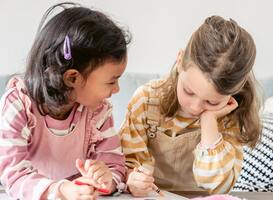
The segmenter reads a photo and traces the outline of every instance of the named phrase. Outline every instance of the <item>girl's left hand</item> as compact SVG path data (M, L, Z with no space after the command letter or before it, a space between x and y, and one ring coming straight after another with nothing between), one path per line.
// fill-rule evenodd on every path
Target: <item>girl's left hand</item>
M201 118L204 117L208 116L212 116L216 119L218 119L229 114L230 113L238 107L238 104L236 100L232 97L231 97L226 105L222 108L218 110L210 111L206 111L202 113Z
M83 163L84 162L79 159L77 159L76 162L76 166L82 175L83 176L89 178L93 181L93 185L98 188L101 188L111 190L112 188L113 178L112 174L110 170L102 161L92 160L91 159L87 160Z

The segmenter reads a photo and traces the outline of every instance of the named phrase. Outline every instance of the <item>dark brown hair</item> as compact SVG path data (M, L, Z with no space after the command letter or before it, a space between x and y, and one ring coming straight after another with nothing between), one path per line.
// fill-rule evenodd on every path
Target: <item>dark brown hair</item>
M62 3L50 7L44 15L39 28L36 38L29 55L25 77L26 85L30 95L39 106L44 105L57 108L64 105L68 104L72 88L67 86L63 80L63 74L69 69L75 69L81 73L85 79L94 70L108 60L119 63L125 61L127 56L127 46L130 41L130 35L128 31L124 31L119 27L108 17L104 14L98 11L83 7L77 4L71 3ZM69 46L70 44L72 59L65 59L63 47L66 36L70 39ZM49 20L43 25L51 13L58 8L63 10Z

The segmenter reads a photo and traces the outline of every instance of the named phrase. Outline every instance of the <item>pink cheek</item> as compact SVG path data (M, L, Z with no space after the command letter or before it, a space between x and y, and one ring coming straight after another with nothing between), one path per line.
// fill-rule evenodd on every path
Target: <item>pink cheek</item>
M190 99L184 96L184 98L180 98L180 101L179 102L182 107L190 107L191 103Z

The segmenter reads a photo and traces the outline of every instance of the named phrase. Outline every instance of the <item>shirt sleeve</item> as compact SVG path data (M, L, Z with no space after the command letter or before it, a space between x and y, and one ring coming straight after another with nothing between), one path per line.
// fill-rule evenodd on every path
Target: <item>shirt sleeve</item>
M227 193L231 190L237 179L240 173L242 167L243 159L243 147L241 143L236 139L236 134L241 134L237 123L231 120L228 127L220 126L219 130L223 137L213 148L203 149L199 143L194 152L195 158L193 166L193 171L195 179L199 187L201 187L207 190L211 193Z
M141 165L152 172L154 168L154 159L149 152L147 147L147 143L148 139L147 138L145 126L146 122L145 112L147 105L148 94L145 90L143 85L135 93L130 101L127 109L126 118L121 127L120 132L122 148L126 158L126 166L131 169L138 167Z
M93 155L92 154L92 159L94 159L102 161L107 165L112 172L113 178L117 185L121 184L120 183L125 181L126 174L125 161L124 155L122 152L121 147L120 138L117 132L114 128L113 118L112 115L108 117L100 128L99 130L103 139L102 140L97 142L95 146L95 151Z
M0 174L0 179L7 193L12 197L18 199L39 199L44 192L53 181L37 173L37 169L34 169L30 161L26 159L28 154L28 143L31 136L31 132L28 126L28 119L25 106L22 100L19 96L19 92L14 89L9 89L1 99L0 106Z

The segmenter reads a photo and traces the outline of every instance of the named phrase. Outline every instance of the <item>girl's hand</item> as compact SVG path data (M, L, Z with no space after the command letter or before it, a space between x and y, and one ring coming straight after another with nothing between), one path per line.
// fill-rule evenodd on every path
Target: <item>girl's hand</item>
M228 114L234 110L238 107L238 104L236 100L232 97L231 97L226 105L220 109L212 111L206 111L201 114L201 145L207 148L207 147L211 147L213 145L220 139L222 135L219 133L217 119L218 119Z
M73 183L74 182L67 181L62 184L59 189L60 194L62 197L62 199L71 200L95 200L97 196L97 192L95 190L93 186L89 186L83 185L85 186L79 186ZM82 177L81 177L77 179L88 183L88 181L86 178Z
M218 110L210 111L206 111L201 114L201 121L202 119L202 118L207 117L215 117L213 118L218 119L229 114L230 113L238 107L238 104L236 100L235 100L232 96L224 107Z
M127 181L128 188L132 195L136 197L141 197L148 196L148 193L152 191L154 180L151 173L149 172L137 172L139 171L135 168L133 171L129 172L129 175Z
M91 184L97 188L102 189L100 188L106 189L110 191L112 191L113 178L112 174L110 170L102 161L92 160L86 160L84 164L83 163L80 159L77 159L76 162L76 166L82 175L83 176L90 179Z

